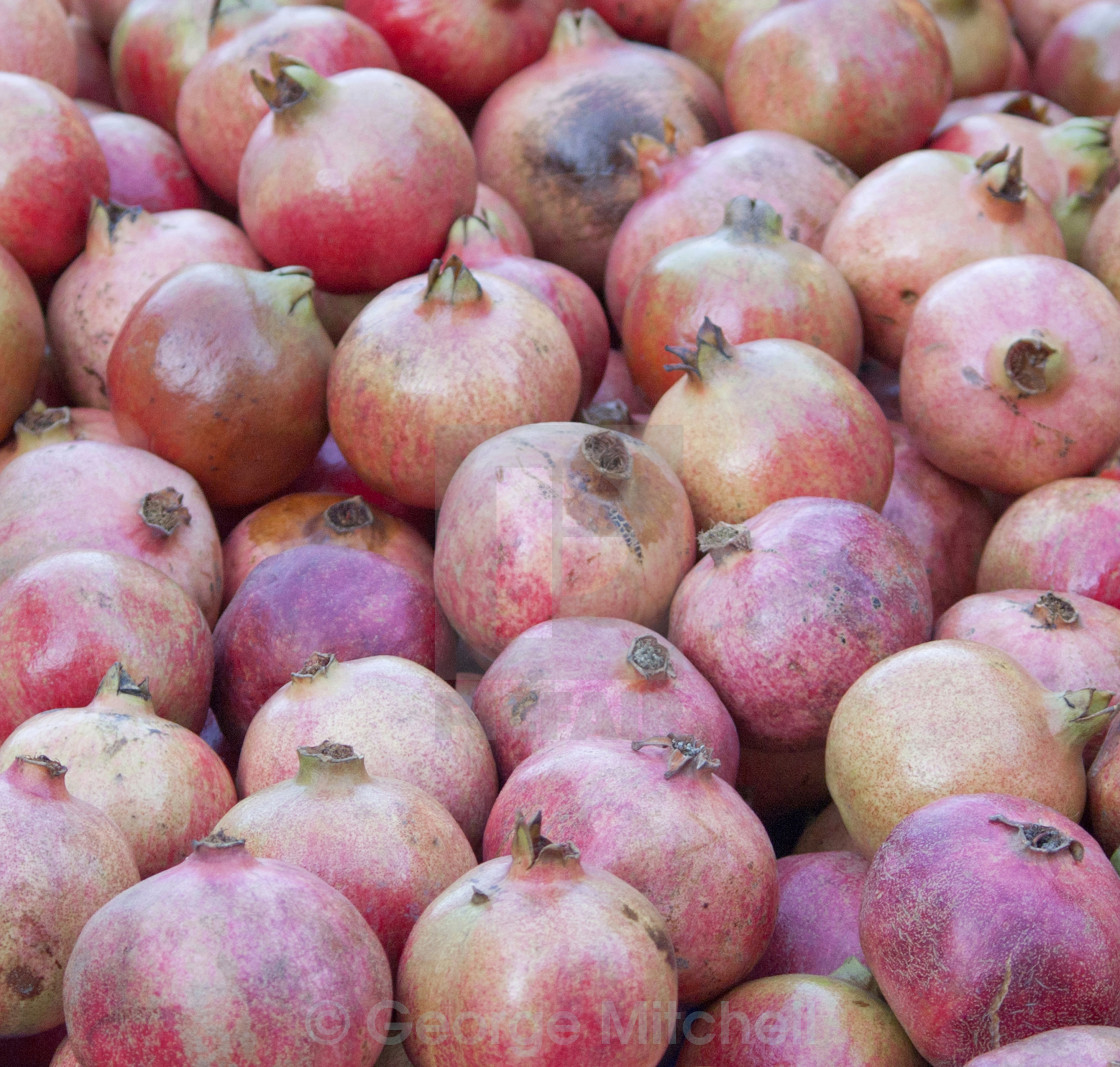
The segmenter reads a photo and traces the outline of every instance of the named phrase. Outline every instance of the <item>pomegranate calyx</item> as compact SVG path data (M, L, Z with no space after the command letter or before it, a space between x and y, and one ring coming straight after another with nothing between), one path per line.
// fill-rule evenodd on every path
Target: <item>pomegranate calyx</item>
M847 982L877 997L881 997L878 986L870 970L855 956L849 956L841 965L828 975L828 977L838 980Z
M150 702L151 698L149 686L147 677L139 682L134 681L125 668L122 662L118 660L111 665L99 684L97 695L106 697L121 696L137 698L144 702Z
M603 430L583 438L580 448L582 456L598 473L613 483L624 482L633 475L633 460L624 436L612 430Z
M117 228L122 221L134 221L144 213L144 209L138 205L125 205L112 200L104 200L95 197L91 204L89 225L92 227L96 221L103 221L108 236L111 242L116 235Z
M1042 98L1036 98L1031 92L1023 91L1013 97L1000 109L1002 113L1028 119L1043 124L1048 124L1049 103Z
M663 117L664 134L662 139L643 132L634 133L627 141L621 141L620 145L625 154L632 159L640 176L643 196L647 195L661 185L663 168L679 155L676 143L676 127L668 117Z
M320 790L351 789L354 785L368 783L370 779L365 767L364 758L356 753L351 745L325 740L317 746L297 746L298 766L295 780L300 786Z
M331 504L323 513L324 522L331 531L341 536L353 531L374 525L375 517L372 509L362 497L356 495L344 500Z
M734 357L728 347L723 330L706 316L697 334L697 344L695 350L684 346L666 346L666 350L680 359L680 363L663 365L666 371L682 370L687 372L698 381L704 381L708 371L720 361L731 361Z
M1004 357L1004 371L1009 381L1018 391L1018 398L1039 395L1047 391L1051 384L1046 374L1048 360L1057 352L1055 348L1035 338L1019 338L1008 347Z
M513 860L510 871L524 874L536 867L563 866L573 860L578 867L579 850L570 842L554 843L541 834L542 811L538 811L530 822L526 822L522 811L517 811L511 850Z
M332 764L357 761L362 759L350 745L334 742L328 739L315 746L299 746L296 751L301 755L325 764Z
M1111 119L1077 116L1055 126L1046 127L1040 136L1047 152L1067 170L1066 195L1090 192L1097 188L1101 178L1114 170L1117 165L1117 158L1111 145L1110 130Z
M13 427L17 442L17 447L20 453L47 444L75 440L75 433L69 406L48 408L41 399L36 399L32 406L17 418Z
M1068 849L1075 862L1080 862L1084 854L1084 846L1078 841L1054 827L1045 824L1017 822L999 814L990 817L989 822L1004 825L1017 830L1020 841L1030 851L1045 854L1055 854Z
M783 233L781 217L767 201L754 199L745 195L738 195L726 204L723 228L726 237L736 243L754 243L769 242L781 237Z
M477 244L494 241L497 237L484 209L482 214L469 214L460 216L452 223L448 237L448 245L466 246L473 241Z
M231 836L223 829L218 829L206 837L193 842L194 856L199 857L224 853L235 854L239 852L245 852L245 839Z
M606 46L621 44L621 38L595 10L588 8L578 11L566 8L562 10L557 18L548 48L548 55L558 54L571 49L608 45Z
M293 680L305 680L312 681L321 676L325 676L332 664L337 661L333 653L317 652L313 653L298 671L292 672L291 676Z
M1005 145L1001 149L986 153L976 160L977 171L984 177L987 190L993 197L1011 203L1021 203L1026 199L1027 187L1022 178L1022 147L1017 147L1014 154L1010 154L1010 145ZM999 165L1006 163L1005 167Z
M1073 604L1057 595L1052 591L1048 591L1040 596L1031 608L1029 613L1041 622L1044 629L1050 630L1075 626L1079 621L1079 615Z
M438 259L434 259L430 265L427 278L427 285L423 297L424 301L436 301L452 305L477 302L483 299L484 293L476 278L459 257L453 253L444 264Z
M631 742L632 751L637 752L650 745L668 750L668 765L663 778L670 779L688 768L698 773L705 770L709 773L720 766L720 760L714 756L710 748L699 742L691 735L669 734L665 736Z
M626 662L645 680L662 680L676 678L676 672L670 657L668 648L652 635L644 635L635 639L626 657Z
M721 521L699 534L697 539L699 552L710 555L715 566L720 565L725 557L733 553L743 551L751 551L753 547L750 531L745 524L731 524Z
M160 490L146 494L142 500L139 514L145 524L151 529L165 536L171 536L181 525L189 525L191 520L190 510L183 504L183 495L170 486Z
M69 768L44 754L36 756L17 756L16 761L21 765L41 768L48 778L62 778Z
M267 78L254 69L250 73L254 85L261 94L273 113L282 113L309 96L309 89L292 72L291 67L310 72L310 68L296 58L272 52L269 57L269 62L272 79Z

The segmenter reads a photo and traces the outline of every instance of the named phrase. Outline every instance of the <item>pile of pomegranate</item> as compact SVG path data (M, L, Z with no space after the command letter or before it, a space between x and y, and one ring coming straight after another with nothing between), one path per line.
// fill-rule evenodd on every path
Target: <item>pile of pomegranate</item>
M0 1067L1117 1067L1120 1052L1120 0L0 0Z

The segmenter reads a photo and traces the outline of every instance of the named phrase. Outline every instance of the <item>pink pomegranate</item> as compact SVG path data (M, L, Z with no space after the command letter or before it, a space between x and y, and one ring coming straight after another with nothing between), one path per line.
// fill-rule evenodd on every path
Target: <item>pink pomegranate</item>
M1081 254L1081 264L1102 282L1116 298L1120 301L1120 189L1113 191L1102 204L1087 233Z
M945 40L950 56L954 97L966 97L1002 89L1006 81L1011 64L1013 31L1005 0L927 0Z
M1088 0L1007 0L1017 36L1022 42L1027 55L1033 59L1053 27L1071 12L1088 2Z
M299 771L295 777L253 793L224 814L214 829L243 840L253 856L284 860L315 874L344 894L357 907L384 949L391 969L395 971L402 947L417 917L436 896L477 864L472 847L454 819L430 794L409 783L381 775L369 777L364 758L348 745L326 741L314 747L298 747ZM370 765L378 763L382 753L368 749Z
M1019 89L1005 89L974 96L955 99L948 104L931 134L931 139L936 138L947 129L971 115L1001 112L1026 118L1047 125L1056 125L1074 116L1066 109L1040 95Z
M928 639L933 620L928 581L917 552L898 528L865 506L847 501L807 497L777 501L740 526L722 523L701 535L701 547L709 553L681 583L672 603L669 637L712 683L735 719L743 747L784 752L822 747L837 704L860 675L883 658Z
M451 813L475 849L480 846L485 822L497 792L496 766L482 727L462 697L449 684L416 663L394 656L373 656L342 662L318 653L292 675L291 680L264 703L250 725L242 747L237 776L238 791L244 797L295 776L299 767L297 747L317 745L327 737L345 737L357 752L376 753L376 772L420 787Z
M451 480L439 515L434 564L436 594L452 625L475 652L491 660L520 633L539 622L562 616L601 616L625 619L656 629L664 623L673 592L695 558L695 528L684 489L666 461L648 445L612 431L568 423L541 423L504 432L479 445L464 461Z
M1013 1042L969 1060L966 1067L1050 1067L1054 1062L1086 1064L1095 1067L1108 1067L1120 1053L1120 1026L1075 1025L1048 1030Z
M45 335L43 316L36 293L26 273L12 255L0 246L0 384L0 432L6 437L21 414L32 400L44 361Z
M726 62L723 85L734 129L771 128L798 134L836 156L858 173L865 174L898 154L920 148L949 100L952 88L950 53L932 12L919 0L804 0L780 5L763 16L736 39Z
M476 190L475 158L467 134L450 108L428 89L392 70L361 68L325 78L309 66L274 54L271 82L258 73L254 80L272 109L255 130L245 149L238 178L238 205L242 223L257 249L274 265L298 263L309 268L323 289L349 292L376 290L423 271L440 251L452 221L472 208Z
M576 1062L589 1066L655 1067L668 1045L677 1002L675 955L666 924L652 903L620 878L579 860L579 850L570 844L552 844L519 819L511 857L493 859L465 875L435 899L415 925L402 954L396 989L407 1055L419 1067L435 1067L453 1062L460 1067L476 1067L530 1057L540 1067L557 1067ZM626 1040L621 1029L635 1013L646 1018L645 1041ZM518 943L534 945L529 954Z
M1088 771L1088 820L1095 838L1110 856L1120 847L1120 732L1110 727Z
M48 82L70 97L75 95L78 82L77 46L64 5L57 0L1 0L0 5L0 23L5 27L0 43L0 70L23 74Z
M678 649L664 643L651 629L621 619L559 618L537 624L515 638L489 666L476 689L472 705L496 754L500 777L504 780L526 758L553 742L596 737L629 739L685 731L719 755L718 775L734 785L738 767L739 742L734 723L711 685Z
M20 754L0 776L0 840L6 857L0 875L5 900L19 899L19 908L6 908L1 919L0 969L5 979L0 989L0 1038L39 1033L60 1025L63 1016L62 991L63 968L85 923L101 906L138 881L138 871L128 843L116 823L92 805L71 796L64 782L66 767L44 755Z
M343 1067L372 1064L383 1046L393 990L384 950L354 905L315 875L280 860L255 859L240 840L216 833L196 843L194 852L178 866L152 876L110 902L83 929L63 979L68 1034L80 1064L113 1067L174 1056L182 1060L201 1057L249 1067L297 1063L312 1067Z
M123 445L110 412L95 408L49 407L38 398L14 423L10 440L0 448L0 470L22 454L50 444L79 440L96 440Z
M119 552L150 564L180 584L195 599L210 626L216 621L221 603L221 546L210 509L197 483L184 471L141 449L93 440L78 440L38 448L18 458L0 471L0 581L51 551L89 549Z
M938 799L903 820L875 855L865 881L860 914L860 940L878 987L923 1057L936 1067L962 1064L979 1054L1056 1027L1083 1024L1120 1025L1120 882L1101 848L1076 823L1041 803L1017 796L984 793ZM1025 921L1027 916L1045 916L1045 923ZM972 932L966 939L957 935L965 926Z
M190 853L193 841L206 835L238 799L232 778L216 752L194 732L157 717L145 679L135 683L119 661L111 666L90 702L84 706L43 711L21 723L0 746L0 767L10 764L21 752L54 752L71 767L68 780L70 792L108 814L127 837L142 879L174 865Z
M724 70L729 52L739 34L778 4L779 0L678 0L669 31L669 46L695 63L718 83L722 84Z
M1079 6L1054 25L1040 46L1032 67L1034 89L1078 115L1113 115L1120 111L1120 69L1115 58L1120 54L1120 5L1113 0L1094 0Z
M531 237L524 222L509 200L484 183L478 182L476 200L471 214L484 220L490 231L502 241L503 247L508 253L530 256L535 255Z
M112 78L107 53L96 35L87 10L83 14L71 13L68 22L75 41L77 53L77 86L74 93L75 98L116 111L118 106L112 83ZM84 0L80 0L80 4L84 5Z
M778 884L772 845L760 821L730 785L713 773L719 757L688 735L671 734L650 740L589 739L560 742L533 754L514 770L499 794L489 818L483 848L484 858L491 859L508 851L519 811L542 811L541 831L575 843L583 862L611 872L642 892L665 918L676 956L679 998L686 1004L702 1003L748 975L770 939L778 906Z

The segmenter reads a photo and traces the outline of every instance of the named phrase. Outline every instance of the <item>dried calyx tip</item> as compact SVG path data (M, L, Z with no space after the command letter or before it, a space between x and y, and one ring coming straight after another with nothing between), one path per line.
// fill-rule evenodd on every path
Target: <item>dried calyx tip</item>
M291 678L296 679L313 679L327 672L330 666L337 661L333 653L314 652L299 670L292 673Z
M1049 359L1058 350L1040 340L1033 338L1021 338L1010 345L1004 357L1004 368L1007 378L1016 388L1019 398L1037 395L1046 392L1049 386L1046 376L1046 366Z
M699 380L703 377L700 364L704 358L715 355L728 360L733 358L722 329L706 316L697 334L697 343L695 349L684 346L665 346L665 350L681 359L679 363L663 365L666 371L686 371Z
M245 839L229 836L224 829L219 829L206 837L193 842L195 850L204 849L221 849L239 847L244 847Z
M310 757L325 763L333 763L350 762L361 759L351 745L325 740L316 746L300 746L297 750L300 755Z
M71 415L70 408L65 406L57 407L48 407L41 399L37 399L30 408L23 412L16 421L14 429L18 432L23 431L39 436L58 426L68 425L71 421Z
M353 496L348 499L331 504L324 512L324 522L334 533L343 534L372 525L374 521L374 514L368 503L361 496Z
M605 430L585 436L581 443L581 452L584 458L601 474L613 481L622 481L631 477L633 469L633 460L624 436L610 430Z
M989 822L1003 825L1017 830L1021 840L1030 851L1047 854L1054 854L1068 849L1075 861L1079 863L1084 854L1084 847L1080 842L1052 826L1044 824L1018 822L998 814L990 817Z
M137 697L145 701L151 701L149 682L147 678L137 682L131 677L121 661L116 661L110 668L103 680L102 685L105 689L117 695Z
M179 526L190 524L191 518L190 511L183 503L183 494L168 486L162 490L146 494L141 503L139 514L146 525L153 530L169 537Z
M644 635L637 638L632 645L627 656L627 662L646 680L657 678L676 678L676 673L670 657L668 648L654 636Z
M68 769L68 767L44 754L40 754L36 756L17 756L16 761L31 764L44 768L51 778L60 777L65 774Z
M1007 162L1007 168L998 186L988 186L989 192L1000 199L1014 203L1022 202L1026 198L1027 187L1022 178L1022 162L1023 150L1021 146L1016 148L1014 154L1010 154L1010 145L1005 145L1000 149L991 151L980 156L976 161L976 166L981 174L985 174L998 164Z
M579 859L579 850L569 842L554 843L541 833L542 811L537 811L532 820L526 822L523 812L519 810L516 815L513 837L512 851L514 860L527 870L543 859L556 860Z
M1079 614L1072 603L1057 595L1052 591L1048 591L1038 598L1030 610L1030 614L1041 621L1045 629L1054 629L1060 626L1074 626L1079 620Z
M666 779L671 778L690 766L697 772L707 768L714 769L720 767L720 761L707 746L699 742L691 735L669 734L665 736L631 742L632 751L637 752L650 745L668 750L668 765L664 775Z
M736 551L750 551L752 547L751 533L745 524L731 524L724 522L718 522L698 535L697 541L700 552L710 554L717 563L726 553Z

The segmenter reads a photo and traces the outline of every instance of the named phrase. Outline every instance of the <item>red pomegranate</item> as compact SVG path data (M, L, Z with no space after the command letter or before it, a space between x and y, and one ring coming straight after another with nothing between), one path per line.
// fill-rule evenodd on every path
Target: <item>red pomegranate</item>
M1115 59L1120 52L1120 5L1113 0L1095 0L1080 5L1053 26L1040 46L1032 67L1033 87L1040 93L1079 115L1113 115L1120 111L1120 70Z
M778 4L780 0L678 0L669 31L669 47L693 61L719 84L722 84L724 70L729 52L739 34Z
M66 6L58 0L1 0L0 5L0 23L5 28L0 43L0 70L28 75L51 84L67 95L75 96L78 85L78 62L76 41L67 17Z

